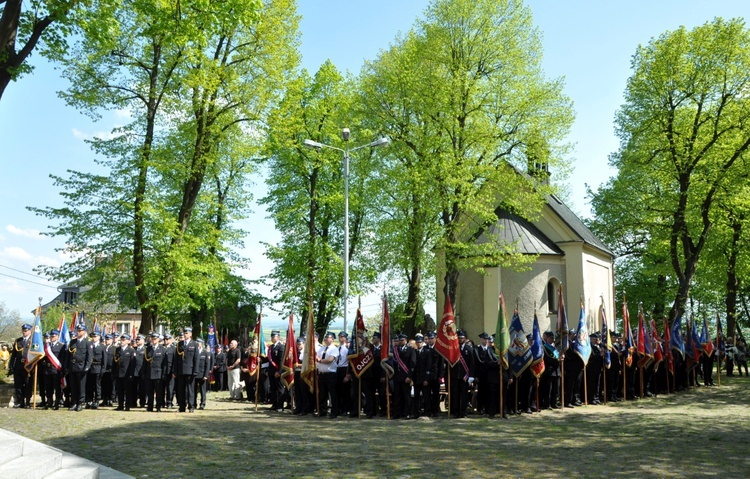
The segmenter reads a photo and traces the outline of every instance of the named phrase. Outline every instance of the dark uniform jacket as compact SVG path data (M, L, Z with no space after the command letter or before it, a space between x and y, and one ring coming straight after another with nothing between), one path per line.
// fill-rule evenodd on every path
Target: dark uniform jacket
M445 363L444 359L440 353L433 347L428 347L429 351L432 356L431 365L430 380L438 380L444 376L445 370Z
M129 345L124 348L118 346L115 351L114 356L116 378L128 378L131 373L130 363L134 361L135 350Z
M214 367L217 373L222 373L227 371L226 353L222 351L223 352L217 353L214 357Z
M158 345L155 347L150 344L145 348L144 359L146 362L146 369L144 374L146 379L155 380L165 378L167 373L167 349L162 345Z
M432 367L432 356L431 352L427 346L423 346L422 348L415 350L416 364L414 371L414 380L416 383L421 385L424 381L428 381L431 379Z
M474 355L472 346L466 342L462 345L460 345L460 350L461 356L466 364L466 369L460 360L456 363L456 365L450 368L451 372L451 379L463 380L465 376L475 377ZM467 367L469 371L466 371Z
M28 339L20 337L15 340L12 347L9 363L9 369L15 372L22 372L24 369L27 351L31 340L31 336Z
M146 346L139 348L134 348L135 354L130 364L130 368L131 370L129 376L132 377L141 377L141 375L145 373L144 362L145 364L145 356Z
M74 373L88 372L91 368L93 359L93 343L89 341L86 337L80 339L76 338L72 339L68 346L68 357L67 355L68 364L67 371Z
M174 373L178 375L183 375L196 376L198 371L199 354L198 349L198 343L194 340L190 340L186 347L184 340L177 343L174 368Z
M58 372L63 373L67 360L65 355L67 351L64 344L58 341L58 342L49 344L48 348L53 353L60 363L61 367L61 371L58 371L46 355L45 356L42 361L42 370L44 374L53 375L57 374Z
M100 374L104 372L105 368L105 348L103 344L95 344L91 342L92 361L91 366L91 373Z
M114 362L114 354L116 347L114 344L109 345L104 345L104 365L103 372L110 372L113 370Z
M196 378L201 379L208 378L211 370L213 366L213 356L209 350L204 348L198 353L198 366L196 374Z
M176 352L176 347L174 343L168 346L164 346L165 354L165 360L164 369L165 367L164 376L169 379L174 373L174 368Z
M394 381L403 382L408 378L413 380L414 376L414 372L416 365L416 353L414 349L408 346L401 347L398 347L396 352L401 360L399 361L394 359Z
M281 344L281 342L277 342L270 347L268 374L273 375L277 372L281 372L282 365L284 356L284 345Z

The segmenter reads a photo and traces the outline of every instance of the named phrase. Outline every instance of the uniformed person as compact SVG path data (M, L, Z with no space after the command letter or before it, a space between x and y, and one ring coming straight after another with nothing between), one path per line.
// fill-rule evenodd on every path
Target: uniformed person
M116 395L115 386L116 376L114 372L114 354L116 347L113 334L105 334L104 357L104 361L102 379L102 402L98 405L101 407L111 407L115 400Z
M67 355L69 375L72 393L70 411L81 411L85 403L86 385L87 376L91 368L93 357L93 344L88 340L86 327L83 323L79 323L76 327L76 331L77 337L71 340L68 346L68 355Z
M398 346L395 351L394 358L394 368L393 383L394 385L393 398L394 411L391 419L410 419L411 405L410 407L411 391L416 363L416 357L415 350L407 345L407 335L402 333L398 335Z
M32 385L30 384L29 373L25 370L25 366L28 349L30 345L32 326L29 324L22 324L22 336L15 340L12 347L9 365L9 370L12 371L14 380L14 408L30 408L31 395Z
M150 336L150 343L146 348L144 355L146 366L144 376L146 383L147 407L147 411L151 412L154 411L154 402L156 402L156 412L160 412L165 403L164 384L164 380L166 376L167 362L167 350L165 346L159 343L160 338L159 334L154 332Z
M116 373L116 386L118 402L116 410L123 411L121 410L129 411L131 400L127 397L130 393L129 386L129 376L132 372L131 367L131 362L134 362L135 351L130 344L131 338L127 333L120 336L120 346L115 350L114 357L114 369Z
M339 410L338 399L336 392L336 374L338 351L337 347L333 343L335 338L335 334L331 332L327 332L324 338L324 344L317 350L317 366L319 377L319 417L326 417L326 403L330 398L330 418L335 419Z
M224 378L227 373L226 354L223 349L222 345L218 344L217 343L214 357L213 368L214 385L212 388L213 391L221 391L225 390L225 383Z
M351 383L349 373L348 350L348 335L345 331L341 331L338 335L339 346L337 346L338 350L336 377L336 393L338 397L338 402L339 406L338 415L347 415L351 409Z
M183 329L184 339L177 344L176 351L175 364L173 376L176 376L177 382L177 399L179 412L189 411L191 414L195 409L195 379L198 368L199 355L196 341L192 340L192 327L187 327Z
M47 354L42 362L43 379L47 393L46 400L45 409L51 408L57 411L63 403L62 382L64 367L67 361L65 354L67 350L64 344L59 341L59 331L54 329L49 332L50 338ZM54 354L54 359L49 356Z
M195 390L196 398L194 402L198 407L201 410L205 409L206 401L207 389L210 373L213 366L213 356L210 349L206 348L203 338L198 338L196 341L198 345L199 353L199 357L198 366L196 374L196 379ZM196 399L200 394L200 402Z
M467 333L463 329L456 332L460 345L460 359L449 371L451 381L450 390L450 413L455 418L461 418L466 417L466 410L469 400L468 391L474 381L474 356L473 349L467 341Z
M145 371L144 362L145 364L145 336L140 334L136 336L135 355L130 365L131 372L129 376L129 404L131 408L140 407L142 408L146 406L146 398Z
M416 347L415 352L416 360L413 379L414 395L411 414L413 418L420 418L422 411L429 416L430 406L430 395L429 391L430 377L432 373L432 353L425 344L423 334L415 334Z
M440 411L440 391L441 383L444 379L445 371L445 361L442 355L435 348L437 334L433 331L427 332L427 341L429 350L432 356L431 367L431 371L429 377L429 415L437 418Z
M99 403L102 397L102 377L104 373L106 357L105 356L105 346L100 342L101 336L98 331L94 331L90 334L92 358L92 364L87 379L86 407L92 409L98 409Z
M483 331L479 336L481 344L474 348L475 356L475 366L477 394L477 413L481 414L486 413L487 406L489 399L489 386L487 383L490 358L488 350L490 335Z
M174 369L176 353L176 347L172 335L166 332L164 335L165 363L164 379L163 381L165 397L163 403L165 408L172 408L174 404L175 390L175 382Z
M275 330L271 332L271 339L272 343L268 348L267 356L268 362L267 374L269 380L271 409L281 412L283 409L283 402L284 386L280 379L284 353L284 346L280 341L280 332Z

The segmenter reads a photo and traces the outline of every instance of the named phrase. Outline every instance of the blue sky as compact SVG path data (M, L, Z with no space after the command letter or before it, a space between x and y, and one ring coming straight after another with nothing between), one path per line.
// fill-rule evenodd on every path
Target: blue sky
M662 33L682 25L691 28L717 17L750 17L750 2L743 0L594 1L526 0L533 12L535 25L542 31L544 50L543 66L547 77L565 77L564 91L574 102L576 120L568 140L576 146L571 155L574 167L570 182L572 209L585 216L589 214L584 185L598 186L614 173L607 166L607 157L619 146L612 130L614 114L621 103L626 80L630 74L630 59L637 46ZM58 192L52 184L48 174L64 174L66 169L91 170L93 156L84 139L108 134L112 127L125 121L114 112L104 112L97 123L65 105L55 93L67 87L55 68L39 56L33 56L35 72L8 87L0 104L0 301L28 318L40 295L46 302L56 296L56 284L34 274L32 268L40 264L61 264L66 256L54 249L64 246L64 240L39 236L46 228L45 221L26 210L25 206L55 206L61 204ZM407 31L429 2L424 0L382 0L376 1L300 0L303 66L313 73L328 58L340 69L358 73L364 61L373 59L393 41L398 32ZM245 222L255 233L246 240L247 254L253 261L248 277L259 278L268 272L271 266L258 242L276 243L280 236L259 206L255 205L255 214ZM365 316L378 312L377 294L362 301ZM255 177L257 199L264 195L263 177ZM349 318L353 317L354 301L350 301ZM356 142L356 130L351 137Z

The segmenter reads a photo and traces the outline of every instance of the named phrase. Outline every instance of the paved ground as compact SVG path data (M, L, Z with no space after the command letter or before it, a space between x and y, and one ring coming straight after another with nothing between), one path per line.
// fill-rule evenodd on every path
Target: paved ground
M401 421L303 418L270 411L262 405L256 413L252 404L229 401L226 393L211 394L206 410L190 414L175 412L149 413L144 410L118 412L109 408L84 412L0 409L0 423L4 428L140 478L357 478L456 478L523 477L544 478L579 477L750 478L750 378L722 378L723 387L702 388L658 398L526 415L505 420L480 418Z

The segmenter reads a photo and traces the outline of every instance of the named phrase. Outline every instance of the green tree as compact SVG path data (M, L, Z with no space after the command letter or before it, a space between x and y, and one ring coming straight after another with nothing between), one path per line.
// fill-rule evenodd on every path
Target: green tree
M561 93L562 81L545 79L541 67L541 44L529 10L522 2L485 0L437 0L432 2L414 28L374 62L366 67L364 81L368 115L372 116L376 128L392 136L396 156L384 165L395 182L388 191L398 191L402 197L383 200L384 210L401 224L415 227L399 232L400 240L393 245L407 261L404 268L409 278L408 314L413 316L419 309L415 301L423 259L414 251L425 247L444 253L445 277L453 300L458 285L458 273L461 268L477 268L493 265L518 266L531 260L515 253L513 246L494 241L477 244L477 233L496 220L496 208L500 205L530 219L541 211L545 193L551 191L543 180L531 186L528 177L517 172L564 164L562 140L572 121L571 102Z
M303 148L303 141L307 139L344 148L341 132L343 127L351 127L356 137L370 139L366 133L356 127L358 120L351 106L354 95L354 81L341 75L328 60L312 78L303 70L270 120L268 175L268 194L263 200L283 237L279 245L268 245L267 256L276 264L268 279L273 280L278 300L299 313L302 320L307 318L308 304L313 303L316 328L323 331L339 313L343 297L344 197L344 172L341 152L328 149L317 151ZM367 233L367 198L362 198L373 163L368 150L362 150L350 156L350 227L349 250L352 289L356 291L372 281L374 268L371 263L363 259Z
M63 48L65 44L65 36L70 33L72 12L82 5L88 3L75 0L36 0L24 2L23 0L0 0L0 100L11 80L16 80L33 69L27 60L41 41L45 42L49 48Z
M63 96L72 105L96 117L102 109L115 108L130 111L134 121L115 130L115 139L96 139L92 142L102 174L69 171L70 178L54 177L66 201L65 207L33 210L60 223L49 234L68 237L68 248L78 259L50 272L60 279L79 277L83 284L101 283L101 294L110 293L124 273L131 279L142 317L141 332L152 330L160 319L184 318L187 311L211 309L221 282L229 277L230 246L238 243L241 233L230 226L247 211L247 160L261 150L266 117L298 62L296 5L292 0L157 3L131 0L114 10L103 5L82 23L79 40L69 52L57 52L72 86ZM205 181L213 182L214 187L205 188Z
M747 98L749 82L746 72L750 66L750 35L741 20L715 20L690 31L682 28L664 34L637 49L632 61L633 73L627 84L624 104L616 116L616 130L621 142L620 149L610 158L610 164L618 170L617 176L593 195L594 212L603 229L622 232L625 238L620 244L631 241L652 255L643 259L648 268L669 264L676 288L672 309L672 316L683 314L701 257L709 241L717 200L730 185L748 177L744 156L750 146L750 110Z

